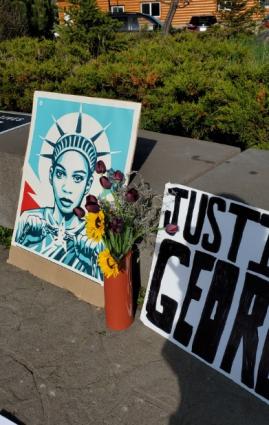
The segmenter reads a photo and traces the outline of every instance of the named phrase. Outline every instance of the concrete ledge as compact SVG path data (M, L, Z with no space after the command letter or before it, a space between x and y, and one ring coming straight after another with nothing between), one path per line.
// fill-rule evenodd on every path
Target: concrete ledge
M269 170L269 151L249 149L223 163L209 172L190 182L192 187L237 200L241 202L249 204L253 206L269 210L269 197L268 192Z
M235 147L221 144L182 137L156 133L143 130L140 130L137 145L133 167L134 170L139 170L145 180L149 182L155 191L162 194L164 190L165 183L170 182L175 183L186 184L203 175L213 169L218 165L240 154L240 149Z
M172 182L185 184L208 172L220 164L239 154L240 150L234 147L213 143L140 130L135 153L133 165L133 170L139 171L157 193L162 194L166 182ZM12 228L14 225L21 181L21 173L27 142L29 130L29 126L23 127L1 135L0 140L0 225Z
M30 124L28 124L21 127L6 132L2 134L0 134L0 152L3 152L17 155L22 156L24 156L26 150L29 132L30 128Z
M16 154L1 152L0 155L0 225L5 226L3 227L13 228L16 214L19 196L20 186L22 175L23 157Z

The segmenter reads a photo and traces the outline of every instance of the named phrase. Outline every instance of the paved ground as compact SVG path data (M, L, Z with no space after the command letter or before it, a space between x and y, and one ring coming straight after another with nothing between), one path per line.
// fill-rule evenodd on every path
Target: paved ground
M125 332L108 332L105 327L103 310L78 300L71 294L6 264L7 250L0 249L0 406L13 414L27 425L120 425L240 425L267 425L269 421L269 407L224 377L168 342L144 326L137 315L134 325Z
M10 412L26 425L122 425L267 425L269 421L269 406L196 359L168 342L140 323L138 311L133 326L125 332L108 332L105 327L103 310L78 300L70 293L38 279L6 263L8 251L2 247L0 251L0 408ZM163 136L141 131L135 161L145 177L156 185L155 189L162 192L164 182L169 181L186 184L216 193L225 193L269 210L268 187L269 169L267 165L269 160L268 153L249 151L242 154L234 148L177 138ZM18 188L19 182L19 165L22 161L22 152L3 152L0 158L0 224L12 223L14 205L6 206ZM149 257L142 265L142 274L145 281L149 264ZM1 171L5 168L13 182L8 182L7 175ZM164 148L167 139L170 147ZM163 161L158 162L161 153ZM171 160L164 159L171 154Z

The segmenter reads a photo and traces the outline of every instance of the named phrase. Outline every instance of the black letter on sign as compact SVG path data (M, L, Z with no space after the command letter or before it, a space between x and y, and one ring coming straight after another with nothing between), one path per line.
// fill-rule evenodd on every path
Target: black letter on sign
M191 351L211 364L214 360L218 346L230 309L237 281L239 273L239 268L232 264L219 260L218 259L215 269L211 285L207 297L199 325L195 335ZM215 317L211 317L213 313Z
M216 205L218 210L224 212L225 212L226 208L226 204L224 199L216 197L211 197L208 203L207 216L213 231L213 241L209 243L209 234L205 234L202 239L202 247L206 250L211 252L216 253L218 252L221 244L221 233L214 214L214 206Z
M202 289L196 286L198 280L201 272L203 270L211 271L213 269L215 258L209 254L200 251L196 251L193 263L187 291L183 302L181 311L180 316L175 329L173 337L179 342L185 346L188 346L192 333L193 327L185 321L185 318L190 304L192 299L199 301L200 297L201 297Z
M269 302L269 285L267 281L249 273L246 273L246 278L237 313L233 327L222 362L221 368L227 372L230 373L233 362L242 338L243 340L243 353L241 379L244 384L251 388L254 388L254 373L256 354L258 343L258 333L257 328L263 325ZM253 303L252 312L248 311Z
M255 272L263 275L267 277L269 277L269 268L268 264L269 256L269 236L268 236L263 252L260 263L255 263L257 262L251 261L249 262L248 269ZM262 225L269 228L269 215L267 214L263 214L261 218L261 225Z
M173 188L168 189L168 193L171 195L175 196L174 208L173 215L171 222L173 224L177 225L179 212L181 198L185 198L187 199L189 194L188 190L182 189L175 187ZM168 210L165 211L164 220L164 226L165 226L170 223L171 214L172 213Z
M237 215L233 233L233 237L228 256L228 259L233 262L236 262L236 260L241 241L246 224L248 220L250 220L258 223L260 219L260 213L255 210L239 204L231 203L229 210L230 213Z
M192 235L191 230L193 213L196 201L197 192L192 191L188 210L183 235L185 239L188 243L196 245L199 242L204 222L206 213L208 199L208 195L202 193L200 204L198 208L198 213L197 222L195 226L194 232Z
M259 394L265 398L269 400L269 330L268 332L265 341L261 358L258 371L257 380L255 391Z
M163 313L156 311L156 307L157 299L160 289L162 279L168 259L172 256L176 256L184 266L189 266L190 256L190 249L184 245L168 239L164 239L161 244L158 257L150 287L149 295L146 307L147 313L147 318L155 325L167 333L170 333L178 304L178 302L163 294L161 296L161 304L163 307Z

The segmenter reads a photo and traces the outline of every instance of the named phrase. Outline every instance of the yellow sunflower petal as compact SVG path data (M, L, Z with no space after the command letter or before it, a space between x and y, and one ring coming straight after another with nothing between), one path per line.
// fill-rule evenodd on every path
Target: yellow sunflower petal
M117 261L111 256L109 249L106 249L99 253L98 259L98 263L102 271L107 278L112 277L110 276L116 277L119 273L119 269Z
M85 219L86 217L86 233L89 239L93 239L94 241L99 242L102 238L104 234L105 228L104 214L102 210L101 210L97 213L87 213Z

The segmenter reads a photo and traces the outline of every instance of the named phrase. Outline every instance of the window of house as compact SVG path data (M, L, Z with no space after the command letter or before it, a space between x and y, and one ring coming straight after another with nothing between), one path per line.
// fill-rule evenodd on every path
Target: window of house
M269 6L269 0L260 0L261 7L262 6L268 8Z
M145 14L157 17L160 17L161 12L160 9L160 3L158 2L149 2L145 3L141 3L141 12Z
M111 6L111 12L114 13L120 13L124 12L124 6L120 6L116 5L118 6Z

